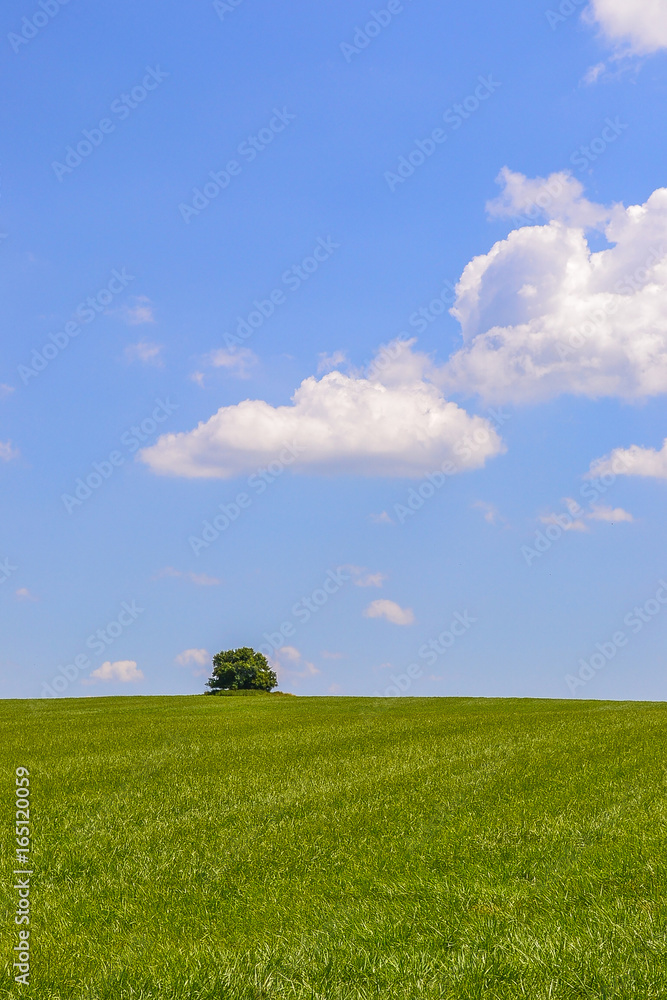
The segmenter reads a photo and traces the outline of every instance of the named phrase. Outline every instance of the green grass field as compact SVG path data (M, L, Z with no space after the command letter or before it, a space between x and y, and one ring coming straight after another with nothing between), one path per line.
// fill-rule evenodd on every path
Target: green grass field
M43 1000L206 1000L276 998L529 998L667 998L667 705L534 700L263 698L172 697L0 702L2 862L2 998L28 997ZM29 766L32 798L32 979L28 988L14 984L11 966L14 943L14 775L17 766Z

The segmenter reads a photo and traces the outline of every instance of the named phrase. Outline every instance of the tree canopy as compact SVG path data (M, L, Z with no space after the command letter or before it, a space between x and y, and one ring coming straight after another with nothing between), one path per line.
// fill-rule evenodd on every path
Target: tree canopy
M263 690L268 692L278 685L277 675L271 668L265 656L248 647L218 652L213 658L213 668L212 675L207 682L207 687L211 690L205 693L215 694L220 691L239 690Z

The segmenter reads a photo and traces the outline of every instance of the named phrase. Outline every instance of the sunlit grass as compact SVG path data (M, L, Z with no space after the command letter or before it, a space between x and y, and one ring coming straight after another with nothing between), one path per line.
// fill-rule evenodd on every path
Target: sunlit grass
M11 975L15 898L7 877L0 888L3 998L23 996L43 1000L179 1000L343 998L667 998L667 706L646 704L453 699L266 698L125 698L0 703L2 863L5 874L12 871L14 768L29 766L33 798L32 983L27 989L13 984Z

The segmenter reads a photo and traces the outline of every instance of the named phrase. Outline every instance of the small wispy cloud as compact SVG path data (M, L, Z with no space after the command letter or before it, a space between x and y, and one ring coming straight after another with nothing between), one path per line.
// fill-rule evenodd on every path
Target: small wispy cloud
M341 350L335 350L332 354L320 353L318 357L317 373L319 374L332 371L348 361L346 353Z
M388 576L380 572L371 573L364 567L348 564L341 568L348 571L352 575L355 586L364 587L381 587Z
M118 661L106 661L89 675L91 680L107 682L117 681L123 683L133 683L143 680L144 676L141 670L137 669L137 665L136 661L126 660Z
M28 588L24 587L19 588L15 591L15 595L19 601L24 601L34 602L38 601L38 598L32 594Z
M15 391L14 387L4 383L0 383L0 399L6 398L10 395Z
M257 357L253 351L248 348L239 348L229 349L221 348L211 352L205 359L211 367L223 369L236 378L248 378L250 369L257 363Z
M384 510L378 514L372 513L370 515L370 519L373 523L378 524L395 524L388 512Z
M619 507L613 508L609 506L601 505L593 506L587 517L592 520L597 520L610 523L619 522L633 522L634 518L631 513Z
M218 586L223 582L218 578L209 575L205 573L200 573L188 572L186 575L191 582L198 586Z
M212 656L206 649L200 648L192 648L183 651L175 657L175 663L182 667L197 667L192 672L193 676L206 676L210 673L208 665L212 660Z
M153 579L170 578L181 578L186 579L198 586L216 586L221 585L222 581L217 578L204 573L196 573L192 571L180 571L172 567L166 567L154 575Z
M290 680L302 680L318 675L322 672L311 662L307 660L297 648L292 646L284 646L274 652L270 658L270 662L279 679L280 683Z
M588 69L583 78L584 85L594 85L604 73L606 69L606 64L601 62L596 64Z
M490 524L507 524L506 520L494 504L479 500L474 502L472 507L481 511L485 521Z
M148 341L142 341L126 346L124 356L128 363L139 362L157 367L163 367L164 363L161 356L163 349L163 345Z
M0 441L0 460L8 462L19 457L20 453L19 449L12 446L11 441L4 442Z
M411 608L403 608L395 602L387 599L379 599L370 603L364 612L364 616L370 618L381 618L395 625L406 626L413 624L416 619Z
M588 532L590 529L581 518L568 519L566 515L554 513L543 515L538 518L542 524L549 525L556 525L565 531Z
M200 358L203 367L222 369L231 376L241 379L249 378L252 367L257 363L258 359L252 350L245 348L219 348ZM206 380L206 373L200 369L190 373L189 379L203 388Z
M540 522L547 525L553 524L558 526L564 531L589 532L590 528L587 522L596 521L609 523L624 522L630 523L634 521L634 515L620 507L614 508L601 504L594 504L590 509L586 510L572 498L565 497L563 501L567 508L569 513L557 513L553 512L539 517Z
M187 666L194 664L201 666L208 663L212 659L210 654L206 649L200 648L190 648L182 652L175 657L175 662L181 666Z
M151 300L146 296L135 296L131 301L131 303L123 306L119 311L122 318L128 325L138 325L154 323L155 319Z
M339 652L335 652L324 650L320 654L323 659L338 660L344 658L345 654Z
M388 576L380 572L376 573L370 573L362 574L359 578L354 581L355 585L361 587L381 587Z

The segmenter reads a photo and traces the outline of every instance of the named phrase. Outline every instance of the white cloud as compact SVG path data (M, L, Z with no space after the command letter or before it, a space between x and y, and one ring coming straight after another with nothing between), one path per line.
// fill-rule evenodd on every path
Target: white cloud
M35 602L39 599L33 595L28 588L23 587L19 588L15 591L15 595L19 600L26 601Z
M221 584L221 580L203 573L197 573L190 571L180 571L172 567L165 567L156 574L154 579L158 579L166 577L173 578L184 578L199 586L216 586Z
M19 457L20 453L18 449L13 447L10 441L4 442L0 441L0 460L5 461L9 461Z
M385 599L379 599L371 602L364 612L364 616L371 618L382 618L394 624L404 626L413 624L415 620L413 610L408 608L403 609L396 602Z
M364 574L354 581L355 585L361 587L381 587L387 578L385 574L379 573L368 573Z
M563 175L553 175L539 186L553 181L553 195L541 200L548 225L517 228L484 255L475 257L466 267L457 286L457 299L451 311L461 324L464 344L443 369L444 389L474 392L490 402L526 402L546 400L563 393L592 397L613 396L631 401L667 392L667 189L657 189L643 206L601 208L580 198L577 183ZM506 171L502 179L506 189L497 202L504 204L503 212L521 211L535 195L534 182ZM602 223L610 248L592 252L583 229Z
M609 455L594 461L591 465L587 478L595 478L606 474L617 475L639 476L652 478L667 479L667 439L666 437L660 450L633 445L626 449L617 448Z
M120 310L123 320L130 325L139 325L155 322L153 307L150 300L147 296L135 296L132 301L132 305L126 305Z
M321 655L323 659L327 659L336 660L344 658L345 654L338 652L334 652L323 650L320 655Z
M562 514L551 513L539 517L540 522L547 525L556 524L565 531L588 532L589 528L581 518L568 519Z
M145 341L140 342L126 346L124 352L125 359L129 362L137 361L157 367L162 367L163 363L161 355L164 346L153 342Z
M298 662L301 658L301 653L296 647L290 646L283 646L279 651L281 657L291 662Z
M296 647L284 646L274 652L269 659L270 664L276 672L280 684L292 681L298 681L319 675L321 671L311 662L306 660L302 654Z
M318 356L317 374L328 372L344 364L348 361L346 353L341 350L335 350L332 354L320 353Z
M587 521L598 521L607 523L628 522L633 522L634 518L631 513L621 508L615 508L602 504L594 504L586 511L575 499L566 497L563 501L569 513L550 513L539 517L540 522L547 525L554 524L558 526L564 531L570 531L586 533L590 531Z
M212 658L209 652L205 649L190 648L175 656L175 662L181 666L187 666L193 664L201 666L207 664Z
M216 586L221 585L221 579L213 577L205 573L200 573L188 572L186 575L191 582L198 586Z
M284 463L299 472L420 477L450 461L457 471L483 466L488 458L505 450L503 443L488 420L467 413L457 405L446 400L433 381L440 374L427 355L412 350L412 341L397 342L394 358L372 377L353 377L334 371L318 380L313 376L305 379L292 397L292 404L275 407L261 400L249 400L223 408L191 432L163 435L155 444L139 453L154 473L195 478L227 478L249 472L284 455ZM465 439L473 437L478 444L466 447ZM295 453L290 460L287 449L292 445Z
M211 654L205 649L192 648L183 651L175 657L176 664L183 667L196 666L203 669L196 669L192 671L193 676L207 676L209 673L208 665L212 660Z
M612 210L591 202L584 198L584 185L567 171L554 172L546 178L538 177L531 179L522 174L503 167L495 180L502 188L500 195L486 203L487 214L492 218L525 217L527 223L538 219L557 220L567 225L586 229L603 227L609 219Z
M609 40L637 54L648 54L667 47L667 7L663 0L591 0L590 17L598 23Z
M605 71L606 67L604 63L598 63L588 69L583 79L583 82L588 85L595 84Z
M220 348L211 352L205 359L210 366L217 368L222 368L237 378L248 378L250 369L257 363L257 357L252 350L245 348L236 348L230 349Z
M394 524L393 520L386 510L384 510L378 514L373 513L370 515L370 519L373 523L380 524Z
M369 573L365 567L361 567L349 564L340 567L348 572L352 575L355 586L366 587L372 586L381 587L388 576L380 572L374 573Z
M5 398L10 395L15 391L14 387L4 383L0 383L0 399Z
M140 681L144 679L142 671L137 669L137 661L125 660L112 662L106 661L89 675L91 679L99 680L104 682L117 681L123 683L131 683Z
M480 510L482 513L485 521L490 524L506 523L506 519L501 514L497 507L493 504L481 500L473 502L473 507Z
M592 520L597 520L611 523L620 522L633 522L634 518L631 513L619 507L614 508L604 505L594 505L586 516Z

